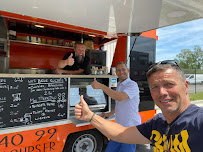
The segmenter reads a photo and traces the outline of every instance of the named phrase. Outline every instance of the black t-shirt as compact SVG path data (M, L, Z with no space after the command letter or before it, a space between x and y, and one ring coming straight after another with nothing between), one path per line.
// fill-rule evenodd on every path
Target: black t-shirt
M168 136L166 136L166 129L168 125L165 118L162 113L156 115L150 120L142 124L137 126L138 129L142 135L149 139L152 143L152 144L154 151L158 151L162 152L164 147L163 147L165 139L168 137L170 151L187 152L198 152L203 151L203 140L202 142L203 136L203 108L198 107L192 104L182 113L170 124L169 125L170 129L169 130Z
M89 70L88 72L88 67L90 60L91 59L87 56L85 56L84 61L85 62L79 63L78 63L75 57L75 52L68 52L68 54L67 52L63 58L63 60L66 60L71 54L72 53L73 54L72 59L73 57L75 61L73 65L71 66L67 65L62 69L65 70L73 70L84 69L84 74L88 74Z

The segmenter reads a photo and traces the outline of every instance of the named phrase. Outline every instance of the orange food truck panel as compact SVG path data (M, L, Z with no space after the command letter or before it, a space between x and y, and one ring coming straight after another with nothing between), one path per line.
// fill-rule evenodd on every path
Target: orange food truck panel
M72 123L69 124L61 125L50 127L46 127L39 129L35 129L26 131L22 131L13 133L11 133L0 135L0 151L3 152L50 152L48 151L57 152L61 152L63 149L67 138L70 133L91 129L94 127L90 125L79 127L77 127Z
M62 152L67 142L70 142L70 138L72 133L79 132L94 129L94 126L90 125L86 125L78 127L74 124L70 122L70 123L62 125L58 125L50 127L45 127L37 129L30 130L11 133L4 134L0 135L0 152L51 152ZM150 112L145 114L144 121L145 121L153 117L156 111L152 110ZM145 112L141 112L140 115L142 116Z

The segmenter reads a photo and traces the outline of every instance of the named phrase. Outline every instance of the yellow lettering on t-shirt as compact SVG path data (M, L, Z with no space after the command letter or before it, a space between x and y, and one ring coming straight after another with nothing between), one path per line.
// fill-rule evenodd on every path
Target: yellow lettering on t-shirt
M150 139L151 141L152 137L155 142L156 140L154 148L154 152L157 152L155 151L159 152L163 152L163 150L164 150L162 145L161 144L163 141L163 139L161 135L158 131L154 130L153 129Z
M187 130L183 130L178 134L172 136L171 134L168 142L168 146L166 143L167 138L165 134L164 134L162 138L161 134L156 130L153 130L151 135L150 140L155 141L154 146L153 145L154 152L163 152L165 150L169 149L170 151L171 152L191 152L191 151L188 145L188 141L189 135Z

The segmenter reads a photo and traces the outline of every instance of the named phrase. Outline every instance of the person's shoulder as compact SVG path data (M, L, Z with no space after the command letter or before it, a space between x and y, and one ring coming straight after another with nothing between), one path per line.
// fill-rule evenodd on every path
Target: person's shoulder
M185 118L186 123L187 121L189 122L193 122L191 123L194 127L201 128L203 131L203 108L201 107L196 106L198 105L191 104L189 107L189 109L186 115L185 116L186 120Z
M135 81L130 79L129 77L127 80L126 78L126 84L133 86L138 86L137 82L135 82Z
M187 109L188 113L192 113L195 114L193 113L203 114L203 108L198 106L194 104L191 104Z
M157 114L152 118L148 120L145 122L143 123L146 124L147 124L151 126L158 126L165 125L166 121L166 120L162 113L159 113Z
M203 121L203 108L201 107L199 107L195 105L195 107L194 107L197 112L197 115L201 118L202 118Z
M165 121L166 120L162 113L157 113L153 118L153 120L157 121L160 120L164 120Z
M85 59L86 61L90 61L90 57L86 55L85 54Z
M184 114L184 116L186 119L190 119L195 120L199 122L203 123L203 108L201 107L196 106L198 105L191 104L186 110Z
M132 83L136 83L137 85L137 82L131 79L130 78L129 76L127 79L128 82Z

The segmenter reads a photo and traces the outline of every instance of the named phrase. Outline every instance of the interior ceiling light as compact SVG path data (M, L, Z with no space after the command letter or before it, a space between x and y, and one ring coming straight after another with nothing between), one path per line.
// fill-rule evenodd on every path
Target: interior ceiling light
M34 6L31 8L38 9L38 7L36 6Z
M184 11L174 11L167 14L167 16L171 18L180 17L182 17L186 15L186 12Z
M44 28L44 26L40 25L35 25L35 26L40 28Z
M90 34L90 35L87 36L95 37L97 36L93 35Z

